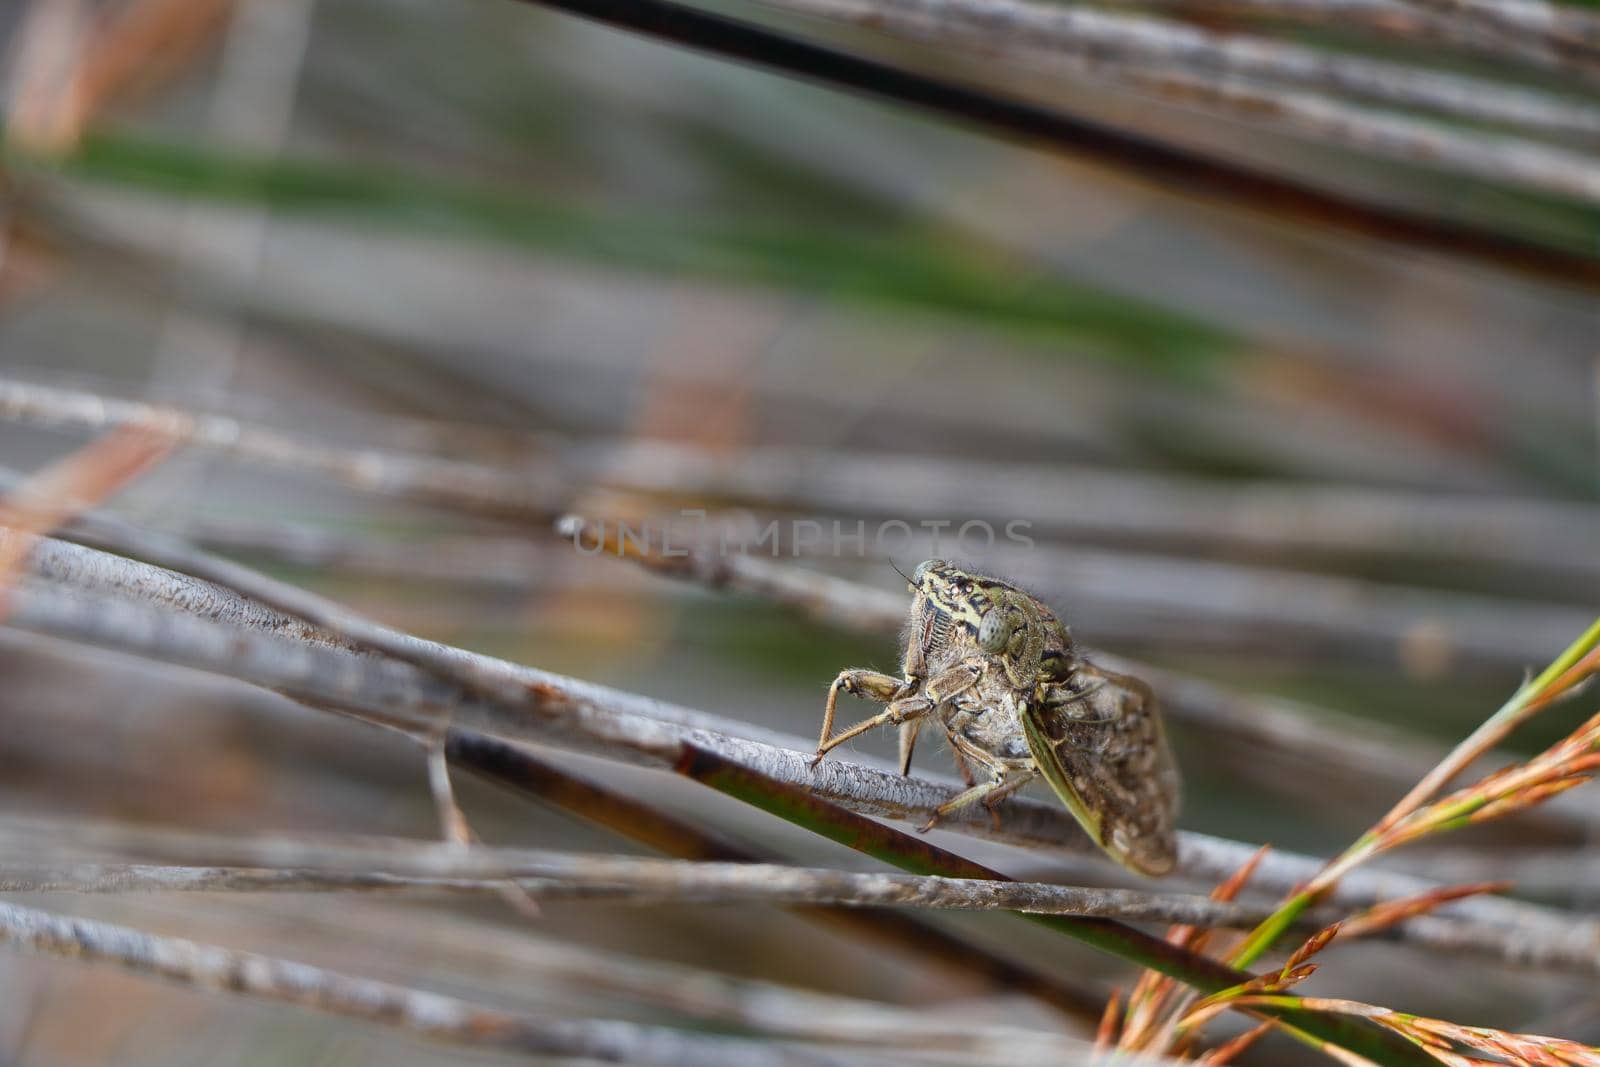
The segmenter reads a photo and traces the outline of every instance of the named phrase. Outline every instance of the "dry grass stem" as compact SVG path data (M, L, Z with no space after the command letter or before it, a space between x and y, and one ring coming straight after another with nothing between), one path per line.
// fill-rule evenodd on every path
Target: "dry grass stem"
M400 1058L684 1067L1248 1067L1321 1058L1345 1067L1600 1067L1587 988L1600 978L1597 855L1600 643L1594 308L1600 288L1600 0L758 0L738 10L697 0L12 0L0 32L0 420L0 944L0 1059L238 1061L324 1046L354 1067Z
M399 662L359 653L299 621L204 582L91 550L46 539L29 560L37 573L81 590L67 598L30 583L18 587L14 627L216 672L287 693L303 701L420 733L436 728L438 707L452 707L456 726L512 741L545 742L657 767L673 766L688 741L864 814L921 820L961 788L958 784L899 776L889 764L829 762L812 771L807 741L392 633L384 641L430 663L469 662L473 677L498 679L497 691L523 693L513 709ZM1474 898L1451 906L1461 920L1514 924L1518 933L1500 932L1500 952L1518 958L1595 958L1600 933L1567 917L1506 899ZM1032 847L1063 848L1093 854L1069 815L1056 806L1023 799L1010 801L999 829L986 816L952 820L948 828ZM1230 873L1255 850L1196 833L1183 836L1179 869L1201 880L1220 869ZM1425 880L1384 872L1356 872L1336 899L1367 903L1437 889ZM1292 886L1313 875L1319 866L1309 858L1275 854L1263 861L1255 884ZM1487 927L1450 943L1481 947L1498 939ZM108 590L167 607L165 611L130 600L102 599Z
M1507 86L1334 53L1322 53L1266 39L1213 33L1162 20L1007 0L974 5L966 0L767 0L781 9L853 22L935 44L968 48L1072 76L1123 85L1184 104L1220 111L1253 123L1407 162L1593 202L1600 198L1600 159L1516 138L1478 134L1347 105L1335 97L1304 91L1309 88L1367 98L1407 108L1433 110L1456 119L1503 124L1567 139L1594 140L1600 113L1576 103ZM1274 81L1302 88L1288 91Z
M542 1059L565 1058L675 1067L843 1067L877 1059L859 1054L844 1056L771 1042L703 1037L684 1032L612 1020L546 1019L477 1005L461 999L339 973L301 963L138 931L126 927L0 903L0 942L42 954L118 965L132 972L207 990L219 990L286 1003L394 1028L418 1038L457 1045L505 1051ZM906 1057L892 1056L881 1062L902 1062Z
M1092 916L1130 921L1249 927L1269 912L1262 906L1223 906L1204 897L1030 883L859 873L764 864L723 864L601 856L524 853L515 863L463 864L466 872L422 874L389 871L383 859L364 869L335 870L293 866L278 870L237 866L172 867L143 864L89 864L43 865L14 861L0 877L0 890L11 892L73 892L98 893L195 891L268 892L392 891L501 894L508 880L539 900L585 900L628 905L755 903L839 907L900 907ZM449 864L424 865L448 871Z
M1345 26L1376 37L1449 46L1516 65L1565 71L1587 77L1590 73L1583 64L1568 64L1559 53L1527 33L1509 34L1475 20L1468 20L1435 6L1409 3L1404 0L1155 0L1151 6L1163 11L1222 19L1253 18L1309 27ZM1600 27L1600 20L1576 6L1534 3L1502 5L1507 18L1519 21L1527 30L1539 29L1559 20L1568 20L1572 29Z
M544 456L514 472L392 448L366 450L284 433L248 420L126 400L78 389L0 378L0 418L42 426L97 431L158 415L195 426L185 443L244 461L312 473L365 492L380 492L526 521L548 521L571 486L592 484L676 500L718 499L824 515L894 517L902 513L970 515L996 523L1026 514L1033 535L1171 549L1220 548L1278 559L1378 556L1412 562L1451 560L1526 571L1563 582L1600 578L1600 566L1585 549L1600 537L1600 510L1589 504L1483 493L1418 495L1401 489L1303 484L1246 485L1075 465L946 460L936 464L916 457L763 447L745 450L736 465L706 449L667 440L559 449L559 470Z
M473 464L387 450L345 447L308 441L302 437L227 416L188 412L160 405L8 380L0 383L0 417L51 426L104 429L130 424L146 425L168 421L180 428L184 444L252 463L315 474L356 489L502 517L545 522L552 516L551 487L539 480Z

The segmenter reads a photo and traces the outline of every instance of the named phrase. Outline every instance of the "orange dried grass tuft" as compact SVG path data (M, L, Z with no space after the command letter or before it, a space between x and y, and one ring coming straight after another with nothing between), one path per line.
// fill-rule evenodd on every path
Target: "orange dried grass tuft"
M1600 1049L1560 1038L1508 1032L1484 1027L1472 1027L1395 1011L1382 1007L1346 999L1272 996L1241 997L1240 1006L1294 1006L1306 1009L1366 1018L1418 1045L1438 1062L1454 1067L1501 1067L1508 1062L1536 1067L1600 1067Z
M1199 1034L1183 1029L1187 1013L1194 1001L1194 993L1174 980L1153 971L1144 971L1130 993L1120 1026L1116 1025L1117 995L1113 996L1107 1007L1107 1018L1102 1020L1101 1035L1116 1034L1115 1048L1123 1052L1159 1052L1181 1054L1188 1051ZM1213 890L1209 897L1218 901L1233 901L1246 886L1270 850L1270 846L1262 846L1228 878ZM1166 939L1172 944L1198 952L1206 950L1216 931L1178 924L1169 930ZM1239 1054L1247 1044L1232 1051L1230 1057Z

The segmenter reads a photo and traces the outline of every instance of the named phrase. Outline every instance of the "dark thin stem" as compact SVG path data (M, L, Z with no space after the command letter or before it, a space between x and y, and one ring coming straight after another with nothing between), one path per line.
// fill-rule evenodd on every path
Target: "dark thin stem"
M1277 215L1284 219L1518 269L1540 278L1600 289L1600 258L1440 218L1382 206L1234 164L1042 106L912 72L666 0L522 0L775 71L909 105L1133 173L1167 191L1200 196Z
M655 850L683 859L737 862L774 862L781 858L670 815L541 759L526 747L468 731L453 729L448 734L446 752L452 763L487 778L520 795L532 797L572 813ZM1005 989L1034 997L1076 1019L1095 1022L1103 1009L1105 996L1093 989L1015 962L917 917L886 909L851 909L798 906L791 912L983 979Z

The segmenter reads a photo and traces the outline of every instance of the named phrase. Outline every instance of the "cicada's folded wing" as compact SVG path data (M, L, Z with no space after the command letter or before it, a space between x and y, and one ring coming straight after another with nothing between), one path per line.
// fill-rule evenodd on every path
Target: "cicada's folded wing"
M1139 873L1158 877L1170 872L1177 856L1176 823L1180 786L1176 765L1167 743L1153 695L1143 681L1081 664L1070 680L1042 685L1021 715L1028 747L1041 773L1089 835L1118 862Z

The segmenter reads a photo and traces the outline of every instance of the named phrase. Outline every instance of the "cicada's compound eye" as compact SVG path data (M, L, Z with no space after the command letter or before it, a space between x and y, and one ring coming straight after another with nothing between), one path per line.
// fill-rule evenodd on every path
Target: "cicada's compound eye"
M922 561L914 570L910 581L914 586L921 587L930 570L941 565L941 561L934 559Z
M998 653L1005 649L1016 629L1016 624L1013 614L1001 607L990 609L980 620L977 638L980 648L987 653Z

